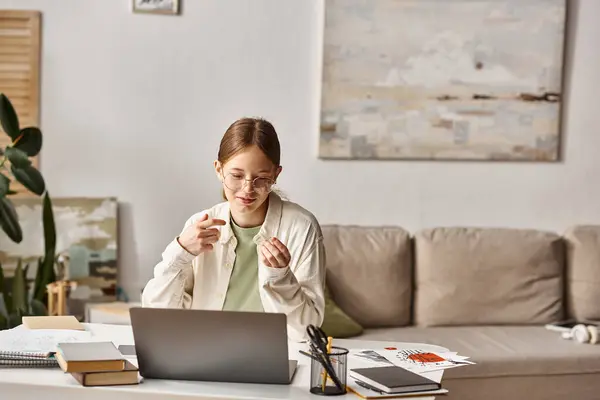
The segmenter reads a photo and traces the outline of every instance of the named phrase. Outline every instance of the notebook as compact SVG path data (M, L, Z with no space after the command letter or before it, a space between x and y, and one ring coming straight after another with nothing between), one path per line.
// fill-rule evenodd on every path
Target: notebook
M387 393L394 394L427 391L442 389L439 383L418 374L397 366L383 366L378 367L350 369L350 376L355 379L369 386Z
M58 363L56 359L50 355L46 353L13 352L0 352L0 366L19 367L59 367Z

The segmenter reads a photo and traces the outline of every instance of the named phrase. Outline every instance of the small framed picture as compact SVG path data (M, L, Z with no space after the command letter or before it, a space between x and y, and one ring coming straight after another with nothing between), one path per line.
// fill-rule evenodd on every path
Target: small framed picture
M133 4L133 12L140 13L172 14L179 14L180 8L179 0L132 0Z

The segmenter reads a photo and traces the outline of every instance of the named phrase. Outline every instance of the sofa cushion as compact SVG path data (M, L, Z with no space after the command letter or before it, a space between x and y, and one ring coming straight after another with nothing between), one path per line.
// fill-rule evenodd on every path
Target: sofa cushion
M402 326L410 324L412 292L412 259L410 234L399 227L369 227L324 225L322 229L326 251L327 277L327 284L336 303L352 318L364 327Z
M577 226L568 229L564 236L566 241L567 249L567 311L570 318L581 320L600 320L600 226Z
M325 303L324 320L321 327L326 334L335 338L347 338L359 335L363 333L363 327L345 313L334 301L327 286L325 288Z
M562 339L560 333L550 331L538 326L479 326L475 327L438 327L424 328L416 327L373 329L366 330L360 339L375 341L381 341L381 348L395 341L432 344L444 347L461 355L467 356L477 364L445 370L442 382L443 386L449 390L449 395L462 399L507 399L520 398L543 399L596 399L600 390L600 345L581 344L568 340Z
M564 243L559 235L535 230L495 228L436 228L420 231L415 236L415 278L416 282L415 297L415 324L421 326L507 324L538 324L558 321L564 317L563 289L564 259Z

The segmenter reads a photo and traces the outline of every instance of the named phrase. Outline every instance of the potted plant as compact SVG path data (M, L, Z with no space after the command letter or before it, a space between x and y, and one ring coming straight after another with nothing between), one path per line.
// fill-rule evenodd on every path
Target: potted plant
M42 206L45 254L39 259L33 289L31 289L27 279L28 264L23 267L20 259L16 268L10 285L5 280L3 268L0 264L0 286L4 307L0 307L0 330L20 325L22 316L29 315L46 315L46 285L55 281L54 265L55 261L56 233L51 200L42 175L32 164L30 157L36 156L42 148L42 133L38 127L20 127L19 120L12 104L5 94L0 93L0 123L5 133L10 137L11 143L4 148L0 148L0 208L0 226L12 242L21 243L23 235L16 210L9 196L16 194L9 185L15 180L20 183L30 192L42 197Z

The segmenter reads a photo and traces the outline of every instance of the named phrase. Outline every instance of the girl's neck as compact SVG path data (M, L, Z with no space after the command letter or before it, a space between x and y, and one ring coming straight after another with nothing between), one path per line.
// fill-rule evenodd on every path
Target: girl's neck
M242 228L249 228L259 226L263 223L266 217L268 206L268 198L259 208L250 214L242 213L241 214L237 213L232 209L231 212L231 216L236 224L237 225Z

